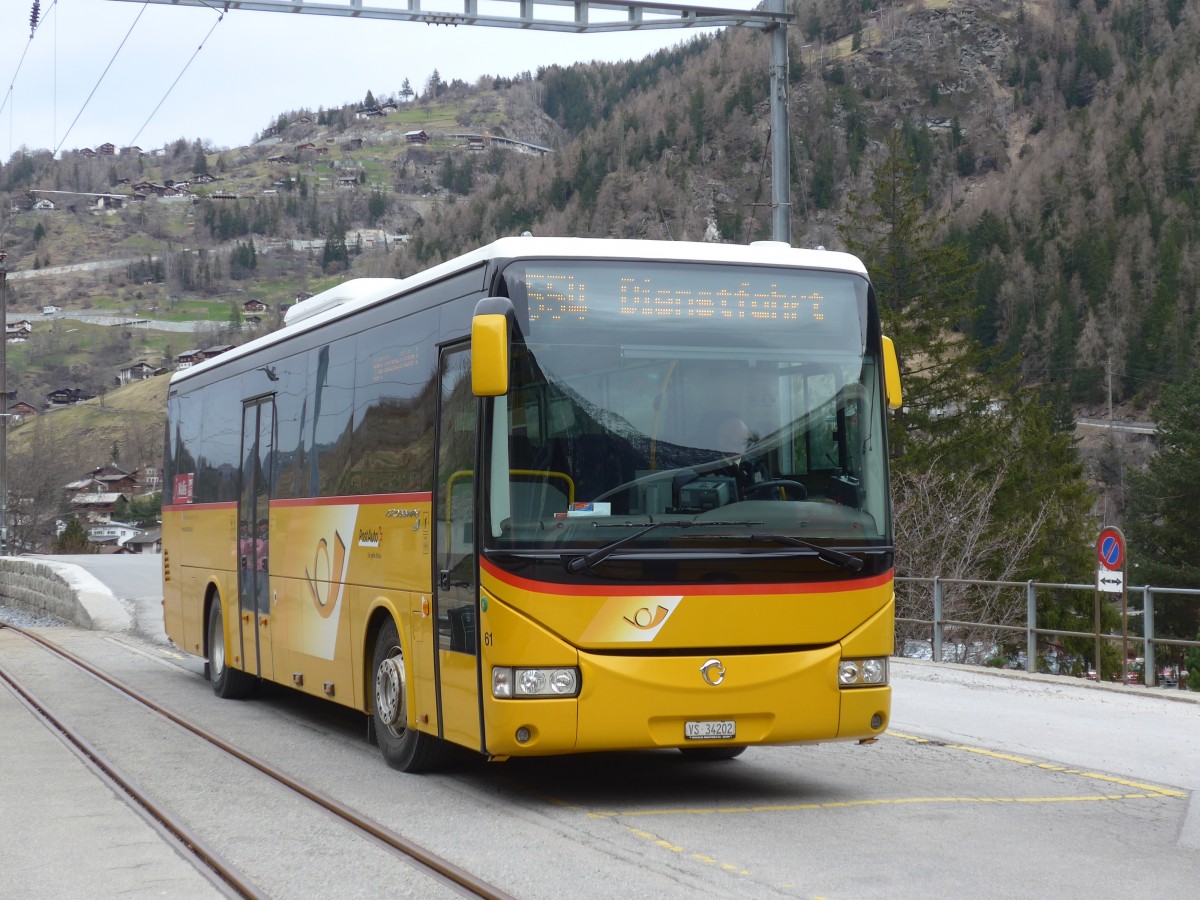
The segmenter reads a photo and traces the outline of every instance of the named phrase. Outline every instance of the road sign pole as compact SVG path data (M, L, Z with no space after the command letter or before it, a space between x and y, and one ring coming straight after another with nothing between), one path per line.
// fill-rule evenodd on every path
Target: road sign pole
M1100 663L1101 647L1101 626L1100 603L1102 593L1120 593L1122 626L1121 637L1121 658L1119 678L1123 684L1127 679L1128 651L1128 617L1127 584L1125 576L1126 555L1124 535L1117 526L1106 526L1100 531L1096 543L1097 565L1095 611L1095 620L1097 681L1103 681Z

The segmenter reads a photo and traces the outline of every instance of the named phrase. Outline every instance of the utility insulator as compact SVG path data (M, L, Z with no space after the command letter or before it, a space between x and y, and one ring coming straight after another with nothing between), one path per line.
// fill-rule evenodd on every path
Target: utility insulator
M30 18L31 38L36 30L40 16L40 0L33 0Z

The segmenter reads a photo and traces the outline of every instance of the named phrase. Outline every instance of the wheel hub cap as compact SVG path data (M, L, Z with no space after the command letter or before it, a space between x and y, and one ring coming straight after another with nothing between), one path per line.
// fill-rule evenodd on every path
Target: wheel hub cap
M403 708L404 686L403 664L401 657L391 657L381 663L376 673L375 696L375 713L382 723L391 726L396 724Z

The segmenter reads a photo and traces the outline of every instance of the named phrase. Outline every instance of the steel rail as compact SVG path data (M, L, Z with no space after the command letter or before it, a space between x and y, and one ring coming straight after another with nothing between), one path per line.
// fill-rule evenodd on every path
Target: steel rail
M267 896L251 883L228 861L148 794L81 735L60 719L13 675L0 666L0 677L23 705L37 718L47 724L63 738L74 753L130 806L148 818L150 822L183 847L183 857L203 864L202 872L212 878L216 876L240 896L254 900ZM18 627L5 626L22 633Z
M48 651L62 658L155 713L243 762L378 841L430 875L473 896L495 900L516 900L511 895L440 856L315 789L308 786L214 734L186 720L44 637L13 625L1 625L40 645Z

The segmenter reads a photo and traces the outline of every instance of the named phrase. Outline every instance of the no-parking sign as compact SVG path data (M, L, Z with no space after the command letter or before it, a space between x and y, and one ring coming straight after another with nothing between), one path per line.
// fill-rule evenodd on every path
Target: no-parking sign
M1116 527L1105 527L1100 533L1096 544L1098 563L1105 569L1112 571L1122 571L1125 563L1125 544L1122 532Z

